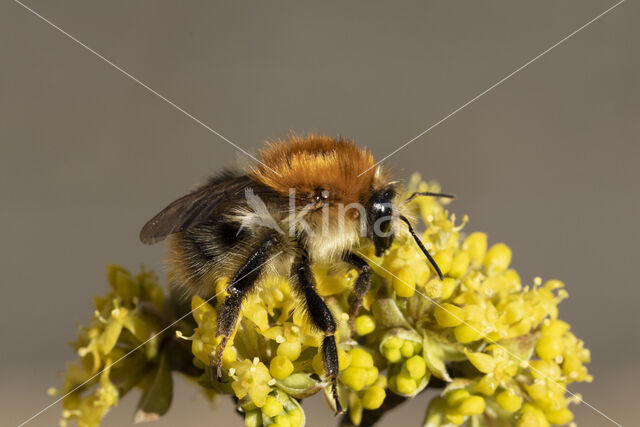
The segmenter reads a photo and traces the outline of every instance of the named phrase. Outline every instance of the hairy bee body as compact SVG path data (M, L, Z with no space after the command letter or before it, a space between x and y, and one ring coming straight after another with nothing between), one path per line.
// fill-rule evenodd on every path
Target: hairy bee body
M225 200L226 206L219 207L220 211L215 217L189 228L182 232L169 235L169 253L167 264L170 282L185 289L189 293L207 297L215 293L215 284L221 277L232 278L253 252L258 245L273 232L269 229L257 227L249 227L242 222L243 212L250 211L245 198L244 188L257 185L245 175L226 173L218 177L212 178L207 185L213 187L211 191L232 188ZM273 273L275 264L269 263L266 267ZM235 191L236 186L241 186L241 191ZM284 273L281 268L277 268L279 274Z
M213 296L218 278L229 278L228 297L218 308L217 336L223 337L211 362L217 369L217 378L222 377L221 354L235 327L243 300L256 286L264 275L276 274L288 277L295 292L299 295L314 326L325 334L322 351L327 376L332 382L337 411L341 411L337 393L337 347L334 336L336 325L331 312L315 290L315 282L311 268L312 263L334 264L341 263L352 266L360 273L355 282L349 315L353 321L371 284L369 266L355 251L363 242L372 242L378 256L388 249L397 235L410 233L441 276L437 266L415 234L406 216L405 205L397 200L401 192L383 168L376 164L370 152L344 140L312 135L273 143L260 152L258 162L252 164L243 172L224 172L197 189L167 206L143 227L140 236L143 243L153 243L170 237L170 251L167 263L171 282L203 297ZM400 227L403 221L408 228Z
M346 209L343 227L337 225L338 203L345 207L351 204L364 205L376 182L384 183L379 169L377 175L373 170L365 177L358 178L357 173L374 165L373 158L365 151L346 141L313 136L272 145L260 155L264 165L253 165L246 173L226 172L212 178L195 192L208 191L211 195L224 194L224 200L217 205L213 216L201 223L169 236L170 250L167 260L170 282L186 288L188 292L208 296L214 292L217 280L223 277L232 277L263 240L274 233L279 236L274 252L278 253L265 267L262 274L275 274L289 276L292 263L301 241L313 261L328 264L339 262L342 253L358 246L361 240L360 213L353 208ZM303 230L296 230L291 217L307 206L308 210L304 215L306 223L313 232L313 237ZM247 189L260 200L264 205L251 205L251 198L247 198ZM322 190L330 195L317 206L313 205L317 196L322 197ZM271 227L265 226L265 219L273 220ZM324 220L321 207L327 207ZM290 198L292 189L296 196ZM293 199L297 206L290 206Z

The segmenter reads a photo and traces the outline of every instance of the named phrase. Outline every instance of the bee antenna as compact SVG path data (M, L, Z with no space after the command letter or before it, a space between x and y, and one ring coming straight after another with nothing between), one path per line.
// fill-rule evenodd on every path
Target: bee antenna
M441 280L443 279L443 275L439 267L424 245L415 232L411 224L408 219L404 215L399 215L400 219L405 222L407 226L410 233L421 250L434 268L438 275Z
M428 196L446 198L452 199L456 197L455 196L451 194L444 193L428 192L414 192L404 202L408 202L414 199L415 197L420 196Z

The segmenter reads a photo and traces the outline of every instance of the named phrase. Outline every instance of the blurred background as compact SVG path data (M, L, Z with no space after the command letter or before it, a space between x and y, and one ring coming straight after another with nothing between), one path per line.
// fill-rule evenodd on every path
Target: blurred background
M253 153L266 138L313 131L352 138L380 159L614 4L600 0L396 2L363 1L285 2L60 1L26 0L25 4L243 148ZM164 246L143 246L138 240L139 227L157 211L215 171L238 162L239 151L11 0L0 4L0 269L2 280L0 347L0 425L17 425L53 402L46 388L59 385L65 362L76 357L65 343L75 337L75 322L87 322L93 295L106 292L105 264L115 262L136 270L142 262L160 272ZM514 251L513 264L528 283L536 276L564 279L571 297L561 305L561 315L592 351L594 383L573 388L593 406L621 424L634 424L639 380L638 283L640 119L640 3L627 1L386 161L404 179L416 170L458 196L451 209L471 217L466 230L488 231L490 242L505 241ZM180 380L170 414L154 425L243 425L226 399L213 411L195 388ZM419 425L427 404L423 395L380 425ZM319 397L305 405L310 425L334 425L336 420ZM137 398L131 395L106 417L104 425L130 425ZM575 409L578 424L584 426L612 425L584 403ZM55 405L28 425L56 426L61 408Z

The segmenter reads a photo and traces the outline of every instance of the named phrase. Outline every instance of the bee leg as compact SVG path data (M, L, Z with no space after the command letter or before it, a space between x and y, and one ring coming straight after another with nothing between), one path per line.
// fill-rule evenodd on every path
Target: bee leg
M349 324L352 330L355 331L354 322L363 304L363 299L369 291L371 283L371 269L367 262L353 252L345 252L342 257L342 260L359 270L359 275L355 283L349 309Z
M231 336L235 328L239 315L244 297L253 289L268 259L269 253L275 243L276 237L269 237L261 243L254 253L250 256L241 268L236 273L227 290L229 295L222 304L219 310L218 315L216 334L217 337L223 336L217 348L216 355L216 370L217 380L220 381L222 377L222 355L227 343Z
M324 332L324 337L321 348L326 375L331 381L332 392L336 405L336 411L339 415L344 412L338 398L338 390L337 379L339 371L337 348L335 338L336 324L332 314L325 303L315 290L315 281L313 273L311 269L309 257L306 251L302 250L302 253L296 259L292 267L292 276L294 285L296 290L304 299L309 315L314 326Z

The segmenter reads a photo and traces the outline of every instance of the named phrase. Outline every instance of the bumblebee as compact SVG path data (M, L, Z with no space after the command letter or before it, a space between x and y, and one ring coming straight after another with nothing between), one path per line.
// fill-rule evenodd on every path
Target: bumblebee
M168 274L170 282L185 287L189 292L207 298L214 294L216 282L222 278L232 278L227 289L228 296L218 307L217 336L221 337L212 366L219 381L222 376L221 355L234 330L244 298L256 288L262 277L273 274L286 276L305 307L312 325L324 334L322 352L326 376L330 381L338 413L342 412L337 394L338 358L335 337L336 321L322 298L317 294L311 264L318 263L332 265L343 262L359 271L350 301L349 314L352 323L362 305L363 299L369 289L371 276L369 264L354 251L367 242L374 244L376 256L381 256L391 245L396 236L407 233L414 239L437 273L442 278L439 268L412 228L405 203L417 196L453 197L447 194L425 192L412 194L407 200L399 200L401 189L385 168L377 164L369 151L358 147L350 141L314 135L308 135L270 143L258 153L258 161L247 165L243 171L226 171L212 178L205 184L170 204L145 224L140 233L140 240L147 245L169 238Z

